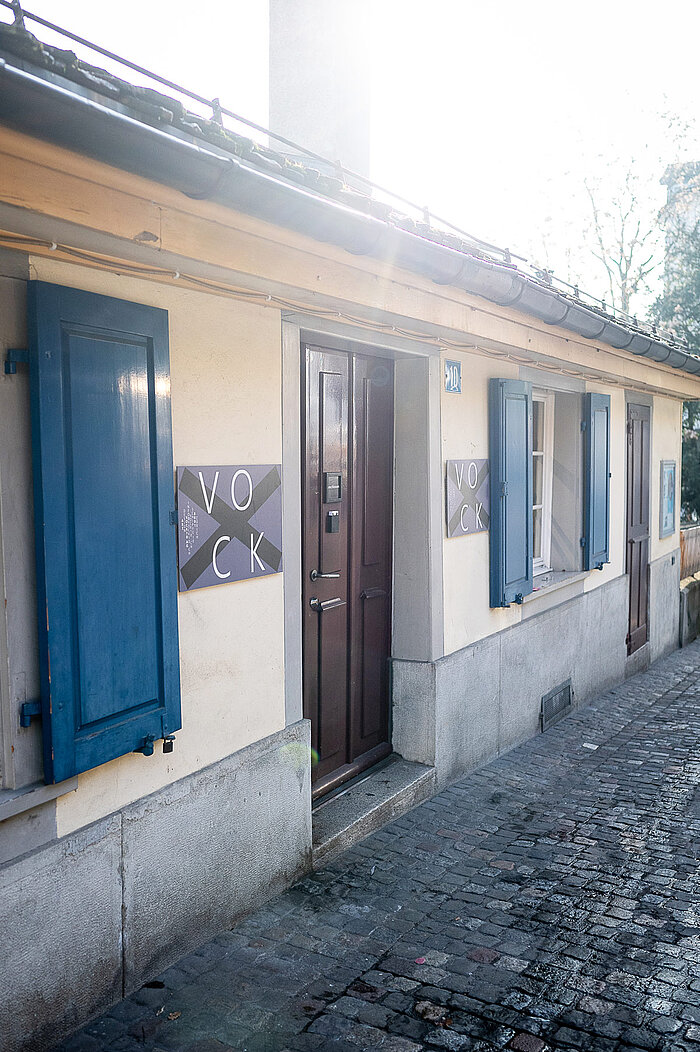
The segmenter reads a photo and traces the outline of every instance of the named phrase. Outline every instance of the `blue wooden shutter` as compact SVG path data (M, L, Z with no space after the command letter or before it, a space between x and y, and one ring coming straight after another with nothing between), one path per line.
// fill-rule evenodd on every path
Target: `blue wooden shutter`
M513 380L492 378L489 382L490 471L491 485L490 562L490 602L492 607L508 606L513 601L520 602L533 588L532 437L532 388L530 383Z
M589 393L585 395L584 412L584 450L584 569L602 568L609 560L610 461L610 396Z
M180 728L179 668L177 631L175 531L169 520L173 502L173 484L167 311L41 282L29 282L29 318L32 431L45 779L54 783L141 747L152 752L152 742Z

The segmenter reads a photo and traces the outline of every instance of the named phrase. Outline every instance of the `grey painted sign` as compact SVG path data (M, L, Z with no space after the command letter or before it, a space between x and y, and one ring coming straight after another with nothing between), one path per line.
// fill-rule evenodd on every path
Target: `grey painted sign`
M489 459L446 461L446 498L447 532L448 537L455 537L489 530L490 519Z
M184 591L278 573L282 568L281 465L255 465L251 466L214 466L177 467L179 591Z

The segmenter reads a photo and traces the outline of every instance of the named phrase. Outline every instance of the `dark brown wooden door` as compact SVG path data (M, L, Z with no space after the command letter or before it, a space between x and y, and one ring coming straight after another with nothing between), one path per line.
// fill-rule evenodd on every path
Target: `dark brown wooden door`
M389 660L391 641L391 574L393 481L393 362L313 347L305 347L305 425L303 561L304 714L312 723L312 745L317 758L311 772L317 797L389 753Z
M626 570L629 576L629 627L627 639L628 654L632 654L648 641L648 576L649 554L650 444L650 424L651 412L648 406L629 404L627 415L627 549Z

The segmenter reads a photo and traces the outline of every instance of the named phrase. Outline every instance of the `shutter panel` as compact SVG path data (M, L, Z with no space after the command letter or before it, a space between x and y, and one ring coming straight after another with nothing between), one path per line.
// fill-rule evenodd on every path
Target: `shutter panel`
M177 631L175 531L169 521L173 492L167 311L40 282L29 282L30 376L45 779L54 783L139 748L180 728L179 668Z
M610 457L610 396L589 393L585 395L584 412L585 429L584 456L584 569L602 568L609 560Z
M513 601L519 602L533 590L532 443L532 386L528 382L492 378L489 382L490 471L491 481L490 566L490 602L492 607L508 606Z

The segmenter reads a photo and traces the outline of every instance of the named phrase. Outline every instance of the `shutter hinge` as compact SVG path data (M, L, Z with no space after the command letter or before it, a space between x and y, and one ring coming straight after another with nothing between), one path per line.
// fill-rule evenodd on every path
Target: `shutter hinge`
M580 539L579 543L581 548L584 548L586 543L586 538L584 537L580 537Z
M625 638L625 645L629 646L631 641L631 635L628 633Z
M627 432L628 436L632 436L633 432L633 422L628 420L627 425Z
M177 509L172 509L169 513L169 519L170 525L176 526L178 524L177 513Z
M4 369L5 374L11 375L16 374L18 364L29 365L29 351L24 349L9 348L6 353Z
M501 496L503 497L507 496L508 492L508 485L507 481L503 481L501 485Z
M30 727L32 718L41 717L42 713L41 700L35 700L22 703L20 707L20 727Z
M583 420L581 422L580 428L581 432L585 432L587 429L587 421Z

